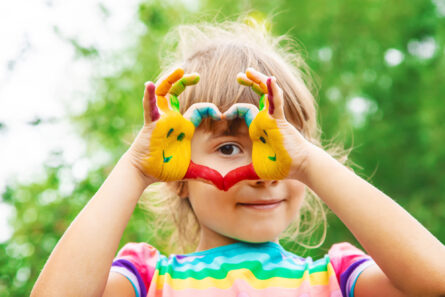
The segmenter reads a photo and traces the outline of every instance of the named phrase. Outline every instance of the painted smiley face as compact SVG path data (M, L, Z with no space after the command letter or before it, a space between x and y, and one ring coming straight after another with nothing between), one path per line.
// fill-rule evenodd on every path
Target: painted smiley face
M278 127L276 120L270 116L266 110L261 110L249 126L249 134L253 142L252 155L253 166L259 177L266 179L282 179L286 178L289 172L291 162L291 158L288 153L283 144L283 136Z
M149 173L165 181L178 180L182 179L186 173L191 159L191 140L195 129L194 124L187 120L179 113L175 111L169 111L161 116L156 125L153 131L149 150L151 153L146 163L150 164Z

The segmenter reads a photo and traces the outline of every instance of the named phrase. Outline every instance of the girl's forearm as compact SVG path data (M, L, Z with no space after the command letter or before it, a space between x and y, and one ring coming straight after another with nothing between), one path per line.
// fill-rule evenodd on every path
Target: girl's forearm
M32 290L31 296L101 296L106 284L111 264L117 250L121 237L139 198L147 185L147 180L130 163L125 154L117 164L99 190L78 215L66 231L51 254Z
M394 285L406 293L422 293L422 296L427 296L428 291L432 295L445 292L445 247L426 229L413 217L389 197L334 159L322 149L316 148L308 159L306 175L304 181L329 207L345 224L372 257Z

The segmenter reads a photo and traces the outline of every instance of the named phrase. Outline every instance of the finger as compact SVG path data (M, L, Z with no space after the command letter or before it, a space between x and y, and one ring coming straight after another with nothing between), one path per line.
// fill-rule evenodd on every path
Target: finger
M268 93L267 98L269 105L268 111L270 115L271 115L275 118L283 119L285 118L284 113L284 106L283 93L281 89L276 82L276 78L274 77L270 77L267 79L267 83Z
M251 123L258 113L258 108L254 105L246 103L238 103L233 105L223 114L224 118L228 120L232 120L238 118L243 118L245 121L247 126L249 127Z
M145 88L143 100L144 116L144 120L146 124L148 124L152 122L157 120L160 116L159 111L156 104L156 99L155 90L156 86L153 82L149 81L149 82L145 83Z
M174 83L180 79L184 74L184 70L181 68L177 68L171 73L164 77L159 80L160 82L158 86L156 88L157 102L158 107L164 112L168 112L171 109L168 103L166 96Z
M256 83L255 83L248 78L245 73L238 73L237 77L237 81L239 84L251 87L253 91L260 95L260 96L264 94L263 91L260 86Z
M188 86L193 85L198 83L200 78L198 74L197 73L193 73L191 74L187 74L183 76L180 80L173 84L169 91L170 97L170 106L175 110L179 112L179 108L180 106L179 101L177 97L185 90L186 86Z
M263 94L267 94L268 92L266 84L267 80L268 77L260 72L259 72L254 69L249 67L246 71L246 75L250 80L259 85L260 89L261 89Z
M181 68L177 68L171 73L167 75L167 76L160 79L160 82L156 89L156 95L159 96L166 96L169 91L174 83L183 77L185 71Z
M185 90L186 86L194 85L198 83L200 79L199 74L195 73L190 73L192 74L187 74L183 76L180 80L173 84L169 91L169 94L173 95L178 96Z
M220 120L223 116L216 105L212 103L202 102L204 103L196 103L189 107L187 111L185 112L183 116L194 124L195 128L196 126L197 128L204 118L210 117L214 120Z
M261 111L266 107L267 111L269 107L269 101L267 99L268 95L267 94L263 94L260 99L259 102L259 110Z

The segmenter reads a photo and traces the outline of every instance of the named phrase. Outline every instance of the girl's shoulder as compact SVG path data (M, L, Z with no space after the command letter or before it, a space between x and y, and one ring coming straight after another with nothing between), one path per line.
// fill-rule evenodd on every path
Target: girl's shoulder
M124 245L119 251L111 266L111 272L116 272L125 276L132 284L135 290L136 296L146 296L148 289L155 272L158 261L160 257L160 251L153 246L144 242L131 242Z

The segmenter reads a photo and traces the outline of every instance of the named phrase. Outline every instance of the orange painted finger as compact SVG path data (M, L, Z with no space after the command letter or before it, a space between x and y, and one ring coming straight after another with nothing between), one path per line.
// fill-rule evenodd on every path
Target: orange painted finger
M253 91L254 91L260 96L264 94L264 93L259 84L255 83L247 77L245 73L238 73L237 77L237 81L239 84L251 87Z
M263 94L267 94L268 92L266 83L268 77L252 68L248 68L246 71L246 75L251 81L259 86L262 91Z
M166 76L161 78L155 92L157 96L157 105L161 111L165 113L169 111L170 110L172 110L169 105L168 100L165 96L166 96L174 83L180 79L181 79L184 74L184 70L182 68L178 68Z
M156 95L159 96L166 96L174 83L183 77L184 73L184 71L182 68L178 68L175 70L165 78L161 79L159 84L156 88Z
M170 94L175 96L179 96L185 89L188 86L194 85L198 83L200 79L200 77L198 73L192 73L190 74L186 74L180 79L173 84L169 91Z

